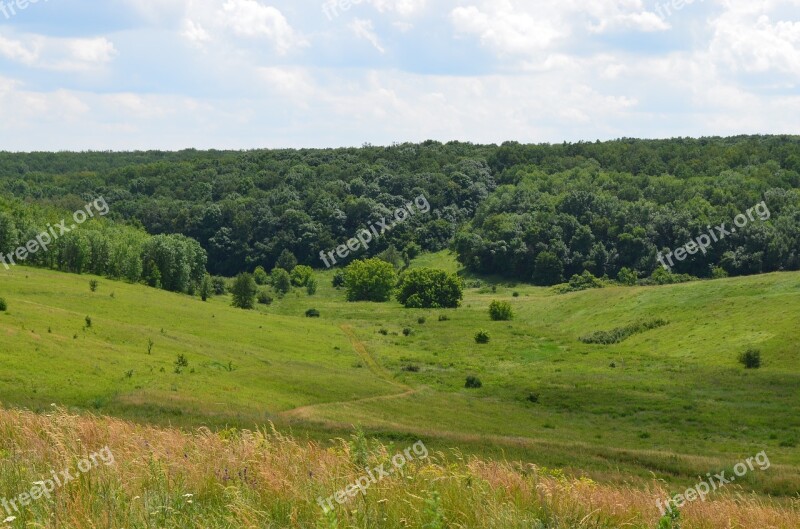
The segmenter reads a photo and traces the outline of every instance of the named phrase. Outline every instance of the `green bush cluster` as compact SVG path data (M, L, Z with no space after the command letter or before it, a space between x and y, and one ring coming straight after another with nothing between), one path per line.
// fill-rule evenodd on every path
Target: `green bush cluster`
M647 321L642 321L626 326L613 329L609 331L596 331L587 335L580 337L582 343L608 345L619 343L634 335L667 325L669 323L662 319L654 319Z

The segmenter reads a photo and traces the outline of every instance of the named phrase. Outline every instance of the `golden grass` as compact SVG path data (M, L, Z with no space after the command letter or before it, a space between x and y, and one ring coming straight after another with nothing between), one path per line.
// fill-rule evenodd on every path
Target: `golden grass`
M113 451L115 465L100 465L55 492L51 499L41 498L13 513L15 519L0 526L47 528L306 528L541 528L566 529L657 528L659 516L654 500L669 495L657 482L648 489L607 486L565 477L558 472L512 462L495 462L463 457L458 451L432 453L424 463L407 465L404 472L374 483L368 490L326 516L316 502L317 497L327 497L364 475L363 464L379 465L408 446L385 446L359 439L335 441L330 447L296 440L273 430L212 432L202 428L191 433L134 424L111 418L73 415L56 408L45 416L17 410L0 410L0 494L8 500L30 489L32 482L47 478L52 470L74 468L78 460L107 446ZM734 493L684 507L681 529L797 529L800 525L800 503Z

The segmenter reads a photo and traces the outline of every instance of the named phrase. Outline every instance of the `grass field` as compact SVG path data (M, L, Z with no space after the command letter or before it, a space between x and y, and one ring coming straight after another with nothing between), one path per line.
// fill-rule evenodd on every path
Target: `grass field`
M486 287L467 290L462 308L454 310L405 310L398 304L345 303L344 293L329 286L333 271L319 273L320 291L311 298L299 290L254 311L233 309L227 296L209 302L100 278L96 293L89 290L89 278L29 268L0 271L0 295L9 302L8 312L0 314L0 400L7 405L47 411L51 403L142 421L183 426L262 426L269 421L300 436L320 440L347 435L355 424L381 439L403 441L421 438L434 449L457 447L465 452L534 463L605 482L649 483L656 477L670 486L696 483L698 476L731 466L765 449L773 465L768 471L748 473L742 489L791 498L800 490L800 347L797 336L800 307L800 273L785 273L658 287L620 287L558 295L547 289L486 281ZM610 346L582 344L580 336L657 317L669 323ZM491 322L486 309L492 300L509 301L517 314L512 322ZM745 370L737 361L737 355L750 346L760 349L765 363L760 370ZM421 256L412 266L433 266L453 271L459 268L450 254ZM491 343L479 346L472 338L480 328L490 332ZM484 385L478 390L463 387L468 375L478 376ZM184 354L190 364L176 373L175 360ZM322 318L305 318L308 308L319 309Z

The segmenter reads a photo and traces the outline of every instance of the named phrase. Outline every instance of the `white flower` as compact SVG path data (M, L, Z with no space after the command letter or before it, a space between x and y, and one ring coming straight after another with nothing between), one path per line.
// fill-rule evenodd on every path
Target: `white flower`
M185 494L184 495L185 498L189 498L193 497L193 494L189 493Z
M4 523L8 523L12 522L17 519L16 518L15 516L9 516L2 522Z

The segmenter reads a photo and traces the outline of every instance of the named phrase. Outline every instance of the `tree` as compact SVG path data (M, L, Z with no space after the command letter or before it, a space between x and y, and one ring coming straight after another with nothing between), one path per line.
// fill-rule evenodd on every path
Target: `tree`
M316 294L318 286L318 283L316 279L312 277L308 281L306 285L306 289L309 296Z
M291 290L291 280L289 272L282 268L276 267L271 271L271 281L274 291L280 295L284 295Z
M276 262L275 266L289 272L294 269L298 265L298 261L296 257L292 252L285 248L281 253Z
M629 268L623 267L619 272L617 276L617 280L620 284L630 286L635 286L638 280L637 274Z
M449 274L442 270L425 268L408 271L401 279L398 289L397 300L407 308L457 308L463 298L463 287L460 278L455 274Z
M269 280L269 276L266 272L263 266L258 265L253 274L255 282L259 285L266 285Z
M549 286L558 284L563 281L563 265L559 258L554 254L550 252L542 252L537 257L535 261L534 271L532 277L534 284L541 286Z
M205 303L211 295L213 291L213 286L211 277L207 272L203 277L200 284L199 293L201 298Z
M357 260L351 263L345 270L345 283L347 295L347 300L352 302L360 301L384 302L389 300L397 283L397 276L393 266L385 261L375 258L365 260Z
M255 304L255 299L257 291L257 285L252 275L248 273L242 273L237 276L234 281L231 290L233 299L232 306L243 309L252 309Z
M291 280L292 285L299 287L306 286L308 282L313 276L313 270L311 267L303 265L298 265L292 269L290 274Z

